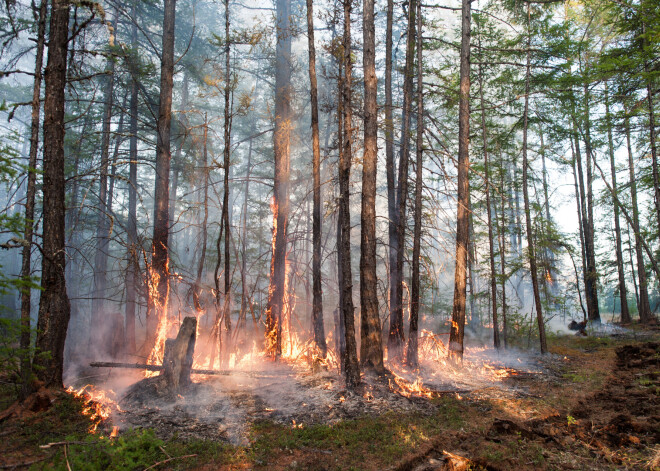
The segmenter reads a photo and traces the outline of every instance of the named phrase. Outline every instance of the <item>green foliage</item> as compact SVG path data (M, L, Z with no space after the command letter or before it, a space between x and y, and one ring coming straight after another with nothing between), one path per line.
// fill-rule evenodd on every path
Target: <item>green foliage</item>
M156 437L152 429L131 431L114 439L102 438L92 435L87 436L84 440L80 441L74 436L68 436L65 441L72 442L68 447L66 459L63 452L58 452L51 463L35 465L32 469L44 469L67 470L67 457L69 466L73 469L84 471L109 470L116 471L144 469L160 461L168 458L162 449L164 442Z
M43 358L47 358L51 352L36 352L32 345L27 349L19 348L19 341L23 328L18 319L14 319L0 318L0 377L9 378L16 389L20 386L22 379L20 372L20 359L28 355L32 358L36 356ZM31 332L33 338L36 330L32 329Z

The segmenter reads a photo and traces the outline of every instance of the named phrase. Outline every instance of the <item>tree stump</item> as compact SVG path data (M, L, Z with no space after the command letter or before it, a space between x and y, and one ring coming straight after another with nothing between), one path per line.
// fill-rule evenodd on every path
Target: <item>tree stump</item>
M194 317L185 317L178 333L176 339L167 339L165 343L163 365L163 371L161 375L165 381L168 389L174 392L191 384L191 380L190 376L193 363L193 355L195 347L197 319Z

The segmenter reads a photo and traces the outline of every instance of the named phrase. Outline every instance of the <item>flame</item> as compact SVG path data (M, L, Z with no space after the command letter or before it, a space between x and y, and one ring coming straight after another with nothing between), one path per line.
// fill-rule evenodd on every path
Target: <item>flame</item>
M89 417L92 423L89 429L89 433L95 433L99 425L107 420L114 411L123 412L115 398L116 395L114 391L97 389L92 385L89 384L77 390L70 386L66 389L67 393L71 394L76 398L83 400L83 414ZM114 426L111 436L116 436L115 428L119 429Z
M165 299L160 299L158 288L161 276L154 270L150 268L148 284L150 295L153 302L153 315L158 316L158 321L156 333L156 340L153 348L148 356L147 364L152 365L162 365L163 362L165 341L168 333L171 329L173 322L169 317L167 309L169 296L169 284L166 292ZM150 377L157 376L159 373L155 371L145 371L145 377ZM166 273L169 273L169 257L166 263Z

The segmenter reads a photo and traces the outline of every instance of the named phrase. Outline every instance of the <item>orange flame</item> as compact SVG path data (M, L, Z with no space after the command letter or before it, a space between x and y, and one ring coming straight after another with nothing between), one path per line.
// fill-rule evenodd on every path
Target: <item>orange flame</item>
M113 411L123 412L115 398L116 394L111 390L106 391L98 389L89 384L77 390L70 386L66 389L67 393L71 394L76 398L83 400L83 414L89 417L92 423L89 429L89 433L95 433L99 425L107 420ZM112 436L117 435L114 430Z

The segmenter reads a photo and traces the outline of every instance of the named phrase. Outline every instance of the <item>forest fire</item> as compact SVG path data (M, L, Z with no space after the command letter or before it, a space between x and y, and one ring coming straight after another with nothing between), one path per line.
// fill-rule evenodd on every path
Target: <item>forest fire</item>
M123 412L115 398L116 396L115 392L109 388L109 390L97 389L94 385L89 384L75 390L71 385L66 390L66 392L83 401L84 406L82 413L91 419L92 424L89 429L89 433L95 433L99 425L108 420L113 412ZM118 433L113 429L115 435Z

